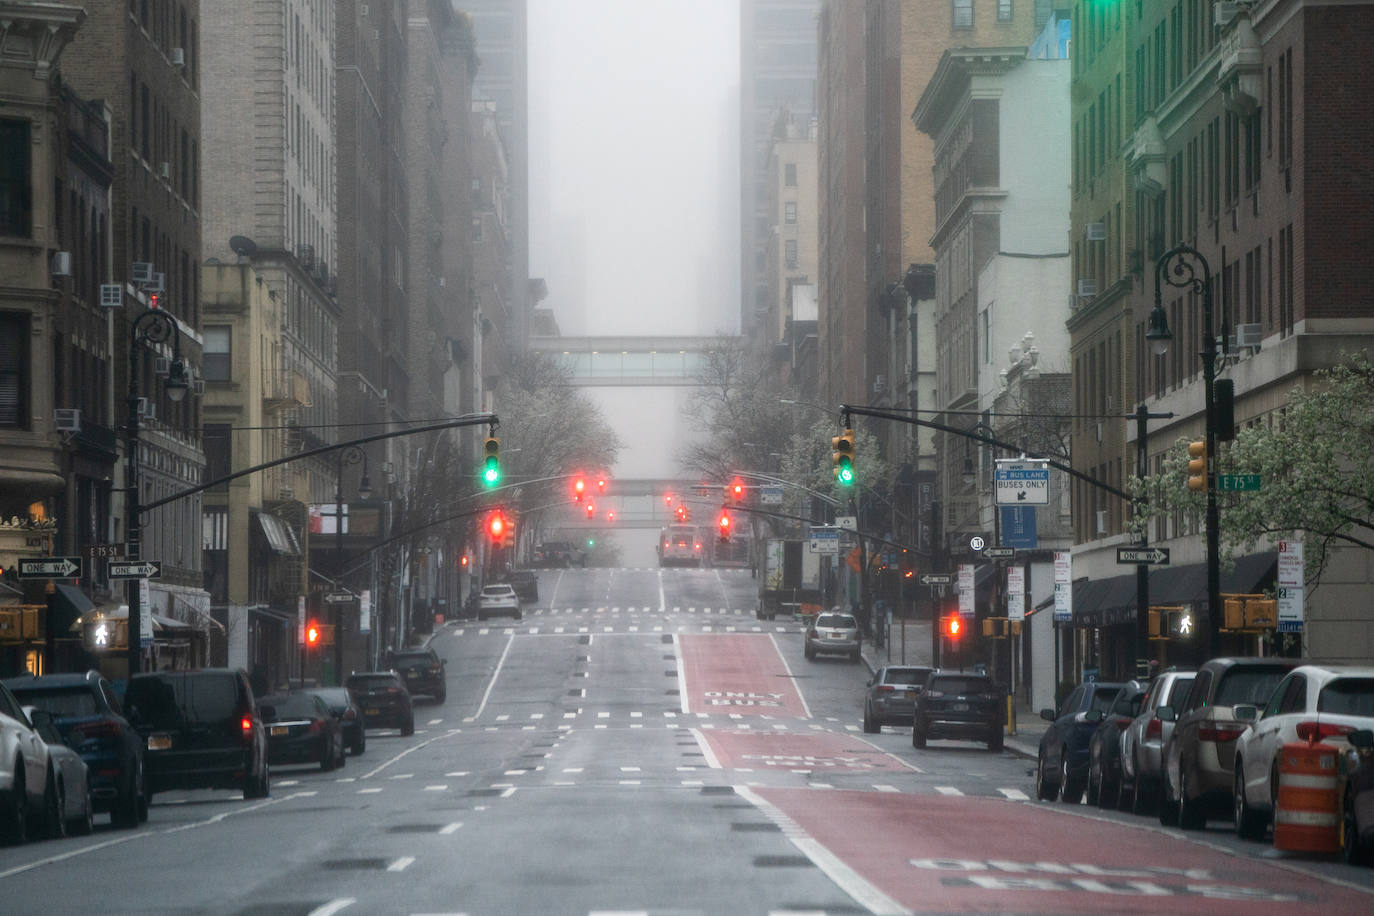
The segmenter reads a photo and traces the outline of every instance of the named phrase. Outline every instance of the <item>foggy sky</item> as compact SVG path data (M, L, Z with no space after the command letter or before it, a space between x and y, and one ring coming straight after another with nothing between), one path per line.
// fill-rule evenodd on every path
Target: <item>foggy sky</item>
M547 280L551 306L563 334L709 334L738 331L738 303L738 39L739 6L736 0L529 0L529 96L531 275Z

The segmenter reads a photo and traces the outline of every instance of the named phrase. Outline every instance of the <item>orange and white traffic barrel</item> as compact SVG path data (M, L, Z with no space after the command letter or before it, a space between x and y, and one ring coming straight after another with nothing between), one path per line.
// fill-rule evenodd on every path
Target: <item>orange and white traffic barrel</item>
M1274 813L1273 845L1278 850L1314 853L1335 853L1339 851L1340 810L1338 801L1337 748L1321 743L1294 742L1283 745L1279 761L1277 800Z

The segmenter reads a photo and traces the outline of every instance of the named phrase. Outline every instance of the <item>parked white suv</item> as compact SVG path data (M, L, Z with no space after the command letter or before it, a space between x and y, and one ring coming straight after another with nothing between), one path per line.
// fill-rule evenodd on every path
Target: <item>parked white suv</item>
M41 814L41 822L49 831L61 816L47 746L12 693L0 684L0 841L8 845L20 845L27 839L27 827L36 814Z
M477 616L479 621L491 616L510 616L517 620L522 618L521 602L512 585L508 583L485 585L480 592Z

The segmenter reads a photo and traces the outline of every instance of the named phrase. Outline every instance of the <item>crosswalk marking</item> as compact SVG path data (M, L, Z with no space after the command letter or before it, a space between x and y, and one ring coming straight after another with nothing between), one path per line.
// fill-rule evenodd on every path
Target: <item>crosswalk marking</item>
M942 795L949 796L962 796L965 794L962 791L955 787L947 786L935 786L934 789Z
M1029 800L1029 796L1024 792L1020 790L1011 788L1000 788L997 790L1009 800L1020 801L1024 801Z

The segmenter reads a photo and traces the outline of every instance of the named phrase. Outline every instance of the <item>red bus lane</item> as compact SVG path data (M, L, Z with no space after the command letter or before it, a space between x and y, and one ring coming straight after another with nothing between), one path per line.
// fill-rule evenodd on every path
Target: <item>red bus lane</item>
M750 787L803 849L813 844L824 852L817 863L858 899L892 901L895 913L997 913L1232 914L1236 913L1321 914L1374 912L1374 894L1323 880L1277 862L1248 859L1202 843L1169 836L1160 831L1056 811L1052 808L987 799L827 790Z
M772 638L765 634L684 634L678 638L683 675L684 711L698 713L788 716L809 718L809 712L792 679L791 673Z
M801 734L782 732L752 732L711 730L700 732L720 768L786 771L806 771L814 774L849 772L911 772L914 768L892 755L876 748L859 739L832 732Z

